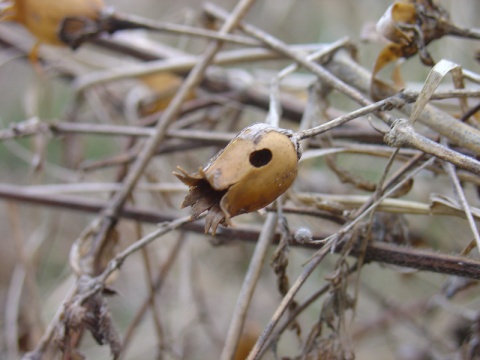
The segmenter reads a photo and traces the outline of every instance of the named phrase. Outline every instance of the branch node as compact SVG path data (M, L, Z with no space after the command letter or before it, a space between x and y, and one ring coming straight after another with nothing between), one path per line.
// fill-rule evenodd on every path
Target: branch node
M384 137L384 142L390 146L395 147L401 147L409 144L408 138L412 136L411 134L415 131L407 119L398 119L394 121L391 129Z

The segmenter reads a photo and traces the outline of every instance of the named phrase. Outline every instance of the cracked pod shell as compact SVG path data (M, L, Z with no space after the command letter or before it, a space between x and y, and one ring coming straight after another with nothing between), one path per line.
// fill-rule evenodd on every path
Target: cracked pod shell
M279 129L265 124L254 124L241 131L202 171L203 176L215 191L226 191L220 202L220 206L227 218L261 209L271 203L289 188L297 175L297 166L299 157L298 144L292 140L292 133L286 130Z
M203 212L208 211L205 222L205 233L211 229L214 235L219 224L227 226L231 217L241 214L255 211L268 205L286 191L292 184L297 174L297 166L300 153L298 142L291 131L277 128L264 124L254 124L244 129L220 152L202 169L195 173L189 174L179 166L174 174L184 183L189 186L189 192L182 203L182 207L192 206L192 219L198 218Z

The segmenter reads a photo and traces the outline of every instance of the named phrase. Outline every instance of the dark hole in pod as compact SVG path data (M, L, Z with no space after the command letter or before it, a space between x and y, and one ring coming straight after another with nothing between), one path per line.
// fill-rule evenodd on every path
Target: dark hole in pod
M266 165L271 161L272 157L272 152L268 149L260 149L262 150L255 151L250 154L249 160L250 162L253 166L258 168Z

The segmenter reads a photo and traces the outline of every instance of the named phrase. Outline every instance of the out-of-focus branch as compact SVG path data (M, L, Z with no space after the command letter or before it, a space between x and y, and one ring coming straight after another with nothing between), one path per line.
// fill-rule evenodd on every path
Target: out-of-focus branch
M399 246L391 244L374 242L368 245L365 254L365 262L387 263L417 269L480 279L480 262L463 257L444 254ZM0 198L38 205L68 210L96 213L104 207L105 203L101 201L63 195L52 196L51 194L45 195L37 195L23 191L21 187L1 184L0 189ZM141 209L129 206L125 206L119 214L122 218L151 223L169 222L178 218L178 214L170 214L157 211ZM216 237L222 240L230 241L231 239L253 242L257 240L259 235L259 228L250 226L237 226L239 227L222 228L217 231ZM200 221L183 224L179 229L200 234L204 234L204 224ZM318 249L321 245L295 243L291 245L314 249ZM314 239L324 239L328 234L315 233ZM359 256L360 250L354 248L350 255ZM274 243L278 242L280 234L276 233L273 239ZM338 246L335 250L340 252L342 246Z

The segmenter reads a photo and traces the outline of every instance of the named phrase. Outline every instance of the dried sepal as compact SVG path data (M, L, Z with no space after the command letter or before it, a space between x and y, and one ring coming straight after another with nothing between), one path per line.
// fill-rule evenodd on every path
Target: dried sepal
M225 218L219 204L226 191L215 191L210 185L202 176L203 173L201 168L196 174L188 174L185 170L180 167L176 167L179 172L173 172L182 182L190 187L189 192L185 198L181 206L183 208L191 206L192 208L192 218L197 219L203 212L208 211L206 219L205 232L208 232L212 227L212 232L215 233L219 223L225 225Z
M182 207L192 206L192 218L198 218L203 212L207 211L205 231L215 233L219 224L226 226L231 218L240 214L252 212L267 206L287 190L293 182L297 174L297 167L300 151L298 143L290 131L273 127L265 124L254 124L242 130L224 149L211 159L207 165L196 173L190 174L178 166L178 172L173 172L181 181L190 187L189 192L182 203Z
M65 308L61 318L56 327L55 337L55 341L66 358L77 359L81 359L85 358L81 352L76 347L78 340L85 329L91 333L96 342L100 345L109 345L114 360L119 357L122 347L121 340L112 319L109 307L102 293L96 293L80 304L76 299L65 304ZM88 286L88 281L81 278L79 288L80 288L79 295L85 290L84 286Z

